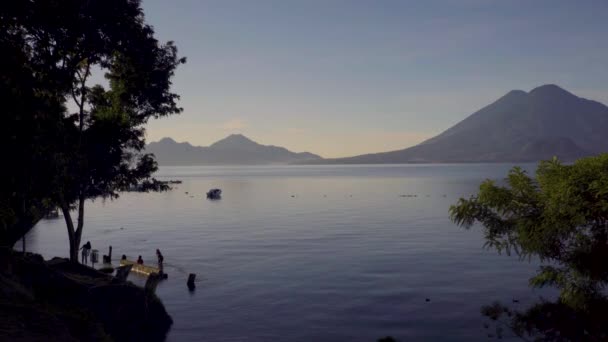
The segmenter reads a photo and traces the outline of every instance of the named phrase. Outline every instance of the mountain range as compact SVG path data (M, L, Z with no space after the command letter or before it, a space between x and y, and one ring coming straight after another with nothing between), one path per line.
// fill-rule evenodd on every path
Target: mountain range
M402 163L496 162L529 162L556 157L566 161L589 155L608 152L608 107L598 102L578 97L556 85L544 85L527 92L520 90L513 90L489 105L472 114L460 122L436 136L410 148L389 152L368 154L345 158L327 159L314 161L314 163L349 164Z
M320 159L320 156L306 152L298 153L292 152L282 147L267 145L261 145L240 134L233 134L207 147L194 146L187 142L179 143L170 138L164 138L157 142L152 142L146 146L146 152L154 154L159 165L252 165L275 164L286 164L311 160Z
M440 134L410 148L388 152L368 154L344 158L325 159L309 152L295 153L281 147L261 145L240 134L231 135L207 147L199 147L186 143L178 143L169 137L149 144L145 150L154 153L160 165L186 165L293 164L368 164L391 163L445 163L468 162L533 162L558 156L561 160L569 161L582 157L608 151L608 107L598 102L579 97L555 85L543 85L530 91L512 90L494 102L479 110Z

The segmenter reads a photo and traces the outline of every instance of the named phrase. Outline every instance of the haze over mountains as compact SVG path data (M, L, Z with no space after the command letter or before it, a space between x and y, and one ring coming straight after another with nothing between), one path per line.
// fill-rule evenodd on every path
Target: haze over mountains
M314 163L351 164L396 163L490 162L522 162L549 159L556 156L563 160L571 160L581 157L608 151L608 107L598 102L578 97L555 85L544 85L527 92L519 90L511 91L493 103L481 109L442 133L415 146L401 150L381 153L369 154L345 158L318 160Z
M532 162L556 156L565 161L608 151L608 107L598 102L578 97L555 85L544 85L527 92L518 90L511 91L491 104L481 109L442 133L415 146L401 150L343 158L323 159L319 156L308 152L295 153L281 147L261 145L241 135L232 135L207 147L198 147L185 143L178 143L168 137L148 145L147 151L155 154L160 165L218 165L287 164L355 164L401 163L501 162Z
M253 165L276 164L285 164L310 160L320 159L320 156L306 152L298 153L292 152L282 147L259 144L240 134L233 134L207 147L194 146L187 142L179 143L170 138L164 138L157 142L152 142L146 146L146 152L154 154L157 160L160 165Z

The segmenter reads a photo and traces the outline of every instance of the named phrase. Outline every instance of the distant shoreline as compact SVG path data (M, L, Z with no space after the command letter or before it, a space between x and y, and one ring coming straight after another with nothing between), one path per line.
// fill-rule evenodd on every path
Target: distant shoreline
M281 164L159 164L159 167L275 167L298 166L380 166L378 165L387 166L425 165L473 165L477 164L481 165L488 164L534 164L539 162L542 160L535 160L533 161L482 161L484 162L476 161L442 162L418 162L396 163L319 163L303 163Z

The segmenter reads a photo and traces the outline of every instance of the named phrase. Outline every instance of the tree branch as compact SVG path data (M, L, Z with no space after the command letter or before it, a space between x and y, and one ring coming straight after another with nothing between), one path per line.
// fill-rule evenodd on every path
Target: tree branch
M79 78L81 84L80 87L80 95L81 97L79 105L79 128L81 133L82 133L84 126L84 105L86 94L86 81L89 75L90 71L90 65L87 60L86 65L86 67L84 75L82 77L78 71L76 72Z

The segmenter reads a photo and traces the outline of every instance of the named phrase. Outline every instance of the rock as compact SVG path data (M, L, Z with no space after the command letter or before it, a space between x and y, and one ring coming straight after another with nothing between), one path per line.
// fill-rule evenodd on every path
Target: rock
M112 274L113 273L115 269L113 267L109 266L106 266L108 267L104 267L97 270L101 272L103 272L101 273Z
M163 341L173 322L158 297L130 283L100 286L90 289L89 306L103 325L108 334L117 340L132 341L136 340L149 341Z
M377 342L399 342L391 336L387 336L383 338L377 340Z
M115 278L86 266L70 262L66 259L58 258L45 262L41 256L32 254L23 254L0 248L0 320L13 331L3 331L3 336L10 340L44 340L51 336L56 340L100 340L132 341L134 340L163 341L173 322L158 297L129 282L117 282Z
M196 288L195 283L196 274L190 273L188 277L187 284L188 287L190 291L192 291Z

